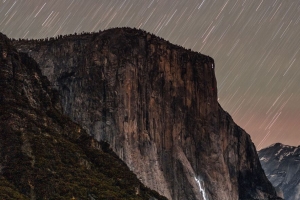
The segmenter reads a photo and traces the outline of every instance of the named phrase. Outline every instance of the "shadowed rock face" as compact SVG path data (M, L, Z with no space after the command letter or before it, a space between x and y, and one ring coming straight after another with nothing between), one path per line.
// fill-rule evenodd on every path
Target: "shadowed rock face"
M277 143L271 146L261 150L258 153L260 160L262 166L265 172L267 177L273 185L275 187L281 190L285 199L288 200L293 200L300 199L300 146L296 147L285 145Z
M107 143L96 141L79 126L62 113L57 91L52 90L49 81L42 75L37 63L25 53L18 53L7 37L0 33L0 199L4 200L67 199L108 199L134 199L138 200L153 199L165 200L165 198L145 187L112 150L108 148Z
M214 71L214 62L212 58L171 44L153 35L142 31L124 28L117 28L98 33L92 34L75 35L48 41L15 41L15 45L22 51L27 52L40 64L42 72L59 91L61 96L64 113L80 124L92 135L98 140L108 142L119 156L139 178L144 184L171 199L212 199L219 200L246 199L276 199L276 192L265 176L258 159L256 150L248 134L234 123L231 117L220 106L217 101L217 87ZM199 182L206 192L200 192Z

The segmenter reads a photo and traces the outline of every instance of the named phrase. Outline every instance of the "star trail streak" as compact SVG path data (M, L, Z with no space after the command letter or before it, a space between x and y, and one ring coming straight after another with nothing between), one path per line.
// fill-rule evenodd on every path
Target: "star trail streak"
M210 56L215 59L218 85L219 102L225 110L229 112L237 123L251 135L253 141L259 149L276 142L292 145L300 145L300 61L299 57L300 43L300 0L294 0L261 0L257 1L243 0L222 0L218 1L194 0L185 1L179 0L103 0L99 1L91 0L24 0L20 1L12 0L0 0L0 31L12 38L43 38L66 34L97 31L115 27L133 27L140 28L157 35L171 42Z

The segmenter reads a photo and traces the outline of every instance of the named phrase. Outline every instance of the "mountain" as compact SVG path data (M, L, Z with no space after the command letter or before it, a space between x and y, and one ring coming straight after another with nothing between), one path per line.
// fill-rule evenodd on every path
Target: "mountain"
M260 160L262 166L268 178L273 185L274 186L282 190L285 200L293 200L300 199L300 146L296 147L285 145L278 143L275 144L270 146L266 148L259 151L258 153Z
M18 53L9 40L5 35L0 34L0 199L6 200L65 199L141 199L166 199L156 192L146 188L109 147L108 143L95 141L80 125L75 123L62 113L58 92L52 89L46 77L42 75L37 63L25 53Z
M52 86L58 90L62 103L64 113L80 125L92 136L98 141L103 141L109 143L114 152L120 157L145 185L170 199L178 200L189 199L231 200L236 199L279 199L275 190L267 179L261 167L256 150L249 136L245 131L235 124L229 114L222 109L217 100L217 85L214 70L215 66L214 61L211 57L174 45L152 34L139 30L127 28L114 28L97 33L65 36L43 40L14 40L13 42L19 51L27 53L40 65L42 73L50 80Z

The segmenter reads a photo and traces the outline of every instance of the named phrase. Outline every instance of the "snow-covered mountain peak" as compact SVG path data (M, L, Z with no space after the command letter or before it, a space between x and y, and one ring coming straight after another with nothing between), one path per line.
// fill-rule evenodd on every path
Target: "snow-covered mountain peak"
M273 186L281 189L284 195L284 199L288 200L292 200L299 199L300 189L300 146L296 147L277 143L259 151L258 153L260 160L262 166L264 170L267 177L273 185Z

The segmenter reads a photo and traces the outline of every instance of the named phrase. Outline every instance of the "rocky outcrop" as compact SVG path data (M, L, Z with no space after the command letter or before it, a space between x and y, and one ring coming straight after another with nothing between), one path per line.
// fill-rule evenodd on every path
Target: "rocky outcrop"
M117 154L139 178L144 184L171 199L208 199L213 200L254 199L277 199L275 190L265 176L258 159L256 150L248 134L234 123L230 116L221 108L217 101L217 87L214 71L214 60L208 56L187 50L143 31L126 28L116 28L93 34L74 35L61 37L44 41L14 41L19 51L26 52L39 63L43 74L48 77L52 85L60 91L64 113L83 126L87 132L99 141L105 141L109 143Z
M90 136L77 124L71 121L67 116L63 115L57 91L51 89L50 82L42 75L37 63L25 53L18 53L10 43L9 39L0 33L0 199L10 200L61 199L125 199L150 200L157 199L164 200L165 198L145 187L120 159L112 151L107 143L97 141Z
M275 144L270 146L266 148L259 151L258 153L260 160L262 166L268 178L273 185L275 187L281 190L285 200L293 200L300 199L300 146L296 147L285 145L278 143Z

